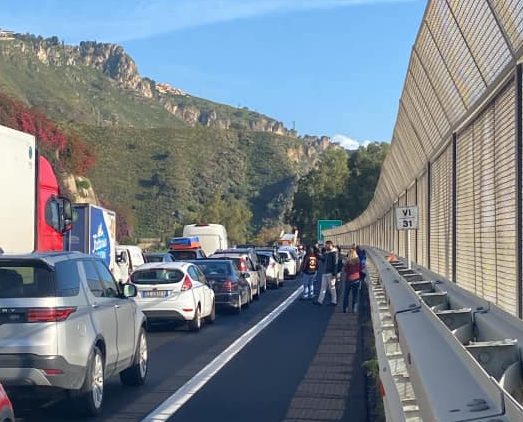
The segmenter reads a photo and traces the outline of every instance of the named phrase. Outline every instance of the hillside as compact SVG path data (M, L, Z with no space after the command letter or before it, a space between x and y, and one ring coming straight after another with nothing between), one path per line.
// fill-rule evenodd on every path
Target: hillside
M178 89L140 76L136 65L120 46L88 42L75 46L64 45L56 38L44 39L27 35L16 35L14 39L0 39L0 92L20 101L35 112L44 114L55 121L73 139L84 140L94 154L93 165L87 173L99 198L107 205L113 207L134 226L136 236L156 236L170 231L173 226L172 212L183 216L182 220L189 221L197 217L214 192L221 192L226 197L243 201L252 210L254 227L270 226L282 221L284 213L290 207L297 180L313 168L321 154L332 146L327 138L299 137L276 120L244 108L239 109L194 97Z

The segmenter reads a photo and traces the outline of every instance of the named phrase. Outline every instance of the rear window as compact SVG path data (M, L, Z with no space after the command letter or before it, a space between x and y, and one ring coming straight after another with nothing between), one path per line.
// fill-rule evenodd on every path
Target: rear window
M198 257L196 252L194 251L186 251L180 250L178 251L174 250L169 252L177 261L192 260L197 259Z
M161 255L147 255L146 258L148 263L157 262L162 262L163 258L163 256Z
M257 254L258 261L262 264L262 265L267 266L270 264L270 257L269 255L261 254Z
M224 276L229 276L233 275L233 271L230 264L225 262L215 262L217 263L209 262L196 262L197 266L202 270L205 276L210 278Z
M138 285L142 284L168 284L177 283L183 280L185 274L181 271L176 269L169 270L165 269L152 269L148 270L142 270L134 272L131 276L131 280L133 283Z
M17 263L7 264L0 265L0 298L33 298L56 297L71 297L79 294L80 284L76 263L75 261L64 261L56 264L55 271L50 270L47 266L38 263L21 265Z

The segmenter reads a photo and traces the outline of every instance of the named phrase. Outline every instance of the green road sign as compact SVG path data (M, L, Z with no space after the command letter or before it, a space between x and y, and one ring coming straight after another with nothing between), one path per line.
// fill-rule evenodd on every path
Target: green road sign
M323 235L323 231L326 230L341 226L343 224L341 220L317 220L317 238L319 243L323 243L324 239Z

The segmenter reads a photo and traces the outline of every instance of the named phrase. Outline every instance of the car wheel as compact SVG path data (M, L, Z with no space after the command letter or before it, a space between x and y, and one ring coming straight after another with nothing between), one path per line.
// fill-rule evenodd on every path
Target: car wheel
M265 293L267 289L267 282L265 281L264 285L262 287L262 293Z
M213 299L213 302L211 312L209 316L206 319L207 322L212 324L213 322L214 324L216 317L216 313L215 302Z
M188 326L189 324L189 329L194 332L198 332L201 328L202 322L200 305L198 305L195 311L195 314L193 320L189 321Z
M97 416L101 411L103 406L104 394L104 358L100 349L95 346L88 364L84 383L80 391L80 395L77 399L78 403L78 409L84 414L91 416Z
M147 339L144 328L142 327L139 334L137 347L132 366L128 368L120 373L120 380L124 385L135 386L144 385L148 370L148 348Z
M259 283L258 282L257 291L257 292L255 296L255 299L258 300L260 299L261 288Z

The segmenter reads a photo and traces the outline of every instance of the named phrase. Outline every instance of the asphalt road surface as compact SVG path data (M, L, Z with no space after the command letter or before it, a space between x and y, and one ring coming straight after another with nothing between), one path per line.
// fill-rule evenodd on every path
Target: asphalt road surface
M284 420L290 404L316 353L330 319L334 311L332 307L315 307L308 301L296 300L237 354L182 406L168 420L195 422L213 420L267 422ZM284 288L269 290L238 315L231 313L219 313L216 323L205 325L199 333L191 333L184 328L161 325L150 328L149 337L150 367L146 384L141 387L123 387L116 376L106 382L104 411L100 417L87 420L106 421L138 421L145 418L235 341L274 310L298 288L297 281L286 281ZM34 408L29 402L14 408L18 421L61 421L82 420L74 417L74 410L66 400L46 407Z

